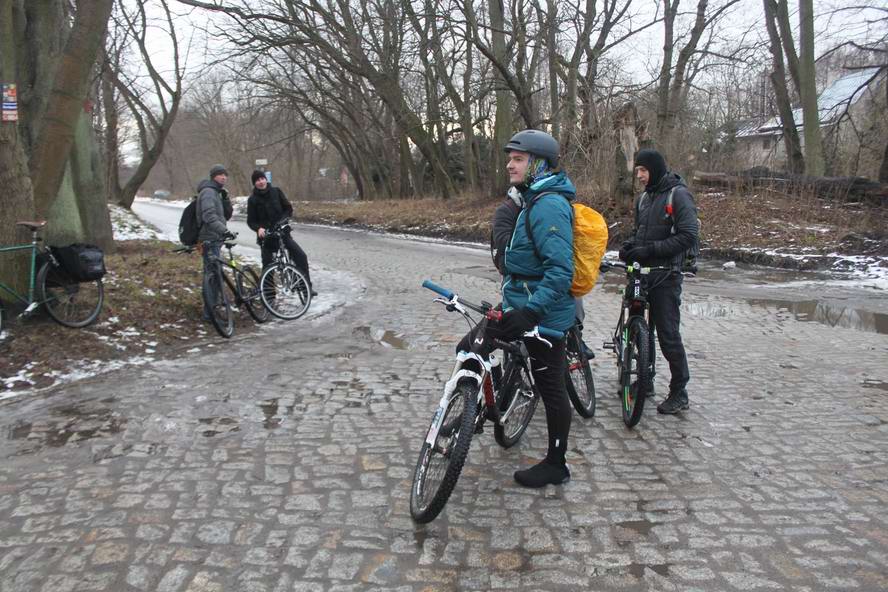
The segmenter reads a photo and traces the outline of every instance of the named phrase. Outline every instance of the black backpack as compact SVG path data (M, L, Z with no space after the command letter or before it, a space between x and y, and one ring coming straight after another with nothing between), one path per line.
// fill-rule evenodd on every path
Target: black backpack
M179 232L179 239L182 244L186 246L193 246L197 244L201 224L198 219L197 210L197 196L195 196L182 212L178 228Z

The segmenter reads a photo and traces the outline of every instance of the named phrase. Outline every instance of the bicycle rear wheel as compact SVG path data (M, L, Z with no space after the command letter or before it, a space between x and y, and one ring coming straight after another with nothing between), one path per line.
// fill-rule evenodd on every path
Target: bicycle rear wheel
M260 279L262 301L272 314L282 319L289 320L301 317L309 308L311 301L311 293L309 285L304 276L295 265L287 263L275 263L265 268Z
M217 264L212 272L205 275L203 281L203 299L211 313L210 320L217 332L224 338L230 338L234 331L234 323L232 305L227 289L223 287L222 273Z
M477 384L471 380L465 380L460 382L450 398L441 421L441 427L433 444L423 443L415 470L410 499L410 510L413 520L419 523L428 523L435 519L444 507L455 487L468 453L474 431L474 425L477 414Z
M500 414L510 413L504 425L494 424L494 436L497 443L504 448L508 448L516 444L522 437L532 419L539 401L539 397L533 388L524 368L510 361L504 375L503 385L498 402Z
M622 342L624 346L622 354L621 381L620 387L622 415L625 425L630 428L634 427L641 418L646 397L646 386L650 380L649 351L649 331L646 323L642 317L632 317L624 331Z
M255 322L260 323L266 322L269 318L269 312L262 301L259 276L253 267L247 266L243 268L242 273L237 274L237 292L248 312Z
M57 322L67 327L76 328L84 327L92 323L98 318L103 304L104 296L103 284L101 279L84 282L78 282L73 279L62 269L48 260L39 270L36 280L39 296L48 314Z
M579 415L585 418L593 417L595 413L596 403L594 380L590 362L585 353L580 333L575 325L568 333L566 347L567 364L566 373L566 389L573 405Z

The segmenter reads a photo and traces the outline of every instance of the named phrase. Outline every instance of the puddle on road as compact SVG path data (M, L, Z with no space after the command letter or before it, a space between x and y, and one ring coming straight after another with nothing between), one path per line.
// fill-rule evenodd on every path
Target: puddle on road
M47 419L30 422L18 421L9 428L8 440L25 440L30 446L17 454L30 454L47 447L55 448L64 446L69 443L74 443L120 433L127 424L127 419L120 416L117 412L105 407L92 407L92 401L80 404L52 408ZM106 398L105 402L113 401Z
M665 577L669 575L669 564L642 564L632 563L627 568L628 573L637 578L642 579L644 576L645 568L649 569L661 576Z
M682 309L692 314L707 318L728 318L744 314L743 306L766 310L777 317L778 321L790 318L805 322L814 322L833 327L840 327L881 334L888 334L888 314L872 311L856 306L843 305L841 300L848 297L848 293L835 294L830 298L812 299L804 297L812 295L810 291L801 294L799 299L748 297L727 292L727 297L703 301L683 302ZM816 274L754 267L739 273L735 271L730 273L714 268L705 270L704 282L716 282L715 286L722 289L733 284L746 291L752 288L773 287L778 288L796 281L829 280L829 274ZM601 289L608 294L621 294L625 284L625 276L617 273L602 274ZM757 282L753 287L748 282L751 278ZM871 301L873 297L869 296L861 302ZM685 283L686 290L693 286ZM810 289L818 289L814 284Z
M353 334L358 337L379 343L385 347L404 350L409 349L409 345L405 339L403 333L397 333L390 330L376 329L372 329L368 326L359 326L354 329Z
M279 408L278 398L274 398L265 401L258 404L264 415L263 426L266 429L274 429L280 426L282 418L277 416Z
M207 426L212 429L204 429L200 434L205 437L213 437L220 434L226 434L232 432L239 432L240 430L237 419L230 417L209 417L198 419L199 424L203 426Z
M681 308L693 315L708 318L728 318L742 313L738 304L742 302L754 307L768 310L778 317L778 321L790 318L804 322L814 322L832 327L840 327L881 334L888 334L888 314L879 313L851 307L847 307L816 300L798 301L771 299L754 299L750 298L735 302L720 300L686 303Z

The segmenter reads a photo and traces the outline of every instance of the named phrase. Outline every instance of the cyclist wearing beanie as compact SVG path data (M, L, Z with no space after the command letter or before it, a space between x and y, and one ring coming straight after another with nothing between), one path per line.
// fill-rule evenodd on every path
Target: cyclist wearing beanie
M260 246L261 250L263 268L271 263L278 248L277 238L266 237L266 230L273 228L281 219L292 217L293 213L293 207L280 188L271 185L263 171L255 169L250 177L254 188L248 199L247 208L247 225L257 233L257 242ZM313 297L317 295L310 277L307 255L289 233L282 238L293 262L307 280Z
M632 237L622 245L619 255L623 261L637 263L647 266L669 266L673 271L652 273L648 280L652 287L648 293L652 326L658 338L661 350L669 365L671 376L668 397L657 408L661 414L675 414L690 407L686 387L689 380L689 369L680 331L680 304L683 278L681 268L685 253L697 242L699 230L695 203L689 190L680 176L668 170L663 156L654 149L643 149L635 156L636 175L646 189L635 202L635 221ZM667 214L666 205L671 192L673 211L671 216ZM653 376L647 388L649 396L653 394Z
M515 338L539 324L551 329L566 331L575 323L575 301L570 292L573 275L573 212L571 204L576 192L573 183L559 167L559 144L550 134L536 130L524 130L514 135L503 149L508 153L507 170L510 182L521 206L502 259L501 270L503 274L502 294L503 318L499 325L490 325L491 332L505 338ZM565 458L572 413L564 382L565 368L565 340L554 341L551 348L536 339L527 339L525 343L533 360L533 376L542 396L545 408L548 434L548 451L544 460L528 469L516 471L514 477L519 484L534 488L569 481L570 473ZM531 237L525 219L529 211Z

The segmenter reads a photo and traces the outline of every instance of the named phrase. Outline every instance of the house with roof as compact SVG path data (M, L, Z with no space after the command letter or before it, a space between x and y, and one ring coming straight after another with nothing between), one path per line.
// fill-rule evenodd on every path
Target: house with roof
M853 71L840 77L822 91L818 97L818 109L825 154L827 160L828 174L876 177L888 137L886 90L887 68L872 67ZM738 168L761 166L779 170L786 168L786 153L783 138L783 127L779 116L763 122L747 122L741 125L736 134ZM801 107L793 109L793 116L804 150L803 115Z

